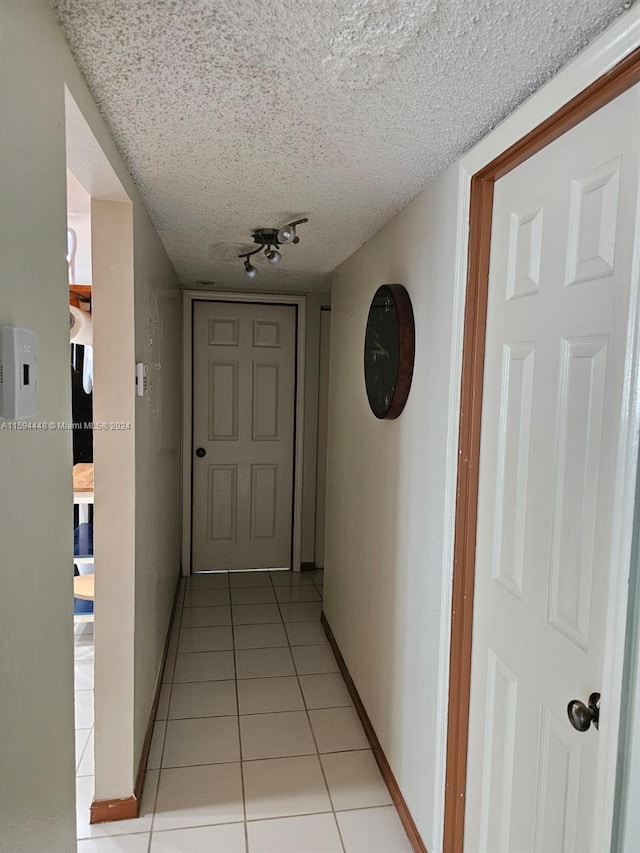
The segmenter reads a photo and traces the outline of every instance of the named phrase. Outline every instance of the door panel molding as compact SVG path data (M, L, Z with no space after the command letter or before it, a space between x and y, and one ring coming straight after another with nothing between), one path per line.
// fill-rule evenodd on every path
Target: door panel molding
M584 89L483 166L461 173L460 196L463 205L468 196L468 252L466 260L466 292L462 341L462 365L459 406L458 459L453 555L453 579L451 593L451 637L449 653L449 677L443 848L447 853L463 853L467 757L479 467L480 433L493 198L495 182L605 105L640 81L640 48L636 48ZM635 294L629 306L630 326L626 337L634 343L627 357L625 396L627 404L626 432L622 444L625 450L617 464L624 495L616 506L619 517L613 536L613 553L618 555L619 575L612 580L609 615L616 614L607 642L607 650L619 652L605 675L609 691L608 714L609 734L601 743L602 755L610 756L599 789L614 791L621 675L626 621L626 574L629 565L630 545L621 532L631 529L633 517L637 445L634 435L637 417L633 412L636 400L638 333L635 317L638 307ZM585 63L592 80L593 67L604 60L597 53ZM478 151L463 163L479 163L483 149L481 144ZM638 38L632 26L627 35L638 43ZM637 276L639 263L636 257L633 270Z
M193 399L192 341L193 321L193 305L195 301L228 302L293 305L297 308L296 379L294 454L292 567L294 571L300 571L302 542L302 486L304 435L304 394L306 315L306 299L305 295L248 293L184 290L183 295L183 402L182 425L183 436L182 449L183 468L182 559L182 573L186 576L191 573L192 529L192 485L193 429L192 403ZM279 346L276 329L264 327L258 330L260 345L267 347ZM233 345L233 335L227 332L229 345Z

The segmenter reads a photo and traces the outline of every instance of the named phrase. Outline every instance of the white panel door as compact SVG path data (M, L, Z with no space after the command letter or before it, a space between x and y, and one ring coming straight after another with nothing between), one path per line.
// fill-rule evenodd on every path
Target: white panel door
M192 571L291 567L296 331L296 306L200 301L194 304L193 345L193 499L192 508L193 548Z
M481 442L465 839L467 853L604 853L598 842L603 805L595 793L602 760L602 730L576 731L568 721L567 702L601 691L606 663L604 657L614 498L620 487L617 464L624 413L625 352L632 277L637 205L640 100L637 86L596 113L495 184Z

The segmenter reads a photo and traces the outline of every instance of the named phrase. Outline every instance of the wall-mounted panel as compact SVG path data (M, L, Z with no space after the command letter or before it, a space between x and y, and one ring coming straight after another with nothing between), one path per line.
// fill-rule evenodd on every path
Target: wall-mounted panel
M492 577L514 595L521 597L524 572L530 437L534 370L535 345L531 343L504 345L497 471L497 481Z
M597 503L604 407L607 354L607 337L563 339L560 372L560 406L552 531L552 553L548 616L549 622L586 650L588 646L595 533L597 522Z
M207 506L206 508L208 537L209 541L228 542L237 541L237 491L238 465L217 465L213 464L208 466Z
M251 475L251 539L275 539L277 530L278 488L278 465L253 464Z
M209 361L208 372L208 436L210 441L219 440L238 440L238 386L239 366L237 361L229 362Z
M253 396L252 419L252 432L253 440L268 440L277 441L279 437L279 422L280 366L276 364L253 362Z

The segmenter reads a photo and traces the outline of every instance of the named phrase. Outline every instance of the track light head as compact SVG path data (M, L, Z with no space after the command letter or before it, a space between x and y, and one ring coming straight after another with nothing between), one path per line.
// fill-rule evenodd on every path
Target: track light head
M296 226L309 221L306 217L287 224L278 229L270 228L263 228L255 229L252 234L254 242L258 246L253 250L239 255L244 261L245 274L250 278L255 278L258 271L251 263L249 258L262 251L270 264L275 265L281 261L282 255L278 248L289 243L298 244L300 240L296 233Z

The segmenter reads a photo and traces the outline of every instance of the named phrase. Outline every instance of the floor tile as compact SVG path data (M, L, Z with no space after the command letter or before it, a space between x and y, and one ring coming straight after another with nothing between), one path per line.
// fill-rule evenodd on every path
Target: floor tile
M164 745L164 741L166 730L166 721L157 721L154 726L147 764L147 769L158 769L161 765L162 753Z
M271 577L274 587L287 586L313 586L313 580L307 572L281 571L279 572L272 572Z
M245 571L229 572L230 588L249 587L260 587L262 586L271 587L271 580L269 571Z
M81 690L92 690L94 686L94 660L93 657L91 659L81 660L76 660L74 667L74 688L76 691Z
M281 623L275 624L237 625L234 627L235 649L245 649L275 647L283 647L288 645L287 637L284 627Z
M234 625L253 624L280 623L282 622L279 609L277 604L268 603L266 604L244 605L237 605L232 607L232 617Z
M231 627L193 627L191 628L183 628L180 633L178 648L178 654L211 651L217 651L233 649L233 636Z
M238 761L240 757L237 716L168 720L162 762L162 767L177 767Z
M238 693L239 710L240 714L246 714L293 711L304 710L304 704L298 683L298 679L294 677L276 677L239 680L237 685Z
M354 707L341 707L339 708L328 708L309 711L309 716L320 754L324 753L363 749L369 749L370 746Z
M238 679L251 678L296 675L291 654L289 648L267 648L263 649L236 650L236 670Z
M237 715L236 685L234 680L208 681L174 684L169 709L169 719L176 719L202 717Z
M321 759L335 810L358 809L392 804L390 796L371 751L362 749L362 751L335 753L322 755Z
M270 586L264 586L260 587L242 587L231 589L231 599L232 605L271 603L275 603L276 599L274 591Z
M90 839L79 841L77 847L77 853L147 853L150 835L149 833L142 833L138 834L126 835L111 837Z
M216 850L220 853L246 853L245 833L244 824L239 823L216 826L206 826L164 831L153 833L150 853L211 853Z
M190 607L217 606L228 605L230 602L229 591L226 589L206 589L202 590L188 590L185 594L185 608Z
M252 820L324 812L332 809L318 756L310 756L243 762L243 769L247 820Z
M176 655L174 654L172 655L167 655L165 666L163 672L163 683L171 683L173 679L174 675L175 666L176 660Z
M79 643L76 641L74 645L74 656L75 662L84 661L93 661L95 657L95 652L93 638L91 638L91 642L83 643Z
M231 625L231 611L230 606L212 606L210 607L193 607L185 608L182 615L181 629L212 626L224 626Z
M178 642L179 638L179 628L175 626L174 627L171 632L169 642L167 649L167 655L175 655L177 651Z
M311 622L297 622L287 623L285 627L291 646L308 645L318 645L329 644L323 628L319 621L313 621Z
M172 685L169 683L163 683L161 687L156 716L156 720L162 720L167 719L170 698Z
M76 776L94 776L95 772L94 745L94 732L93 729L89 737L80 762L76 771Z
M75 729L75 748L76 770L79 765L83 754L92 731L91 727L83 729Z
M292 653L297 671L299 675L303 675L334 672L338 672L339 668L330 646L326 645L312 645L308 646L298 646L292 649Z
M311 754L316 752L311 729L305 712L289 712L285 713L259 714L239 717L242 747L243 760Z
M289 585L287 586L280 586L276 588L276 596L279 602L291 603L292 602L316 602L321 600L320 595L313 585Z
M309 815L254 822L248 824L249 853L343 853L343 848L337 828L334 814ZM387 853L390 853L392 848L388 848Z
M402 826L396 810L392 805L384 807L350 811L345 811L338 813L337 818L345 845L346 853L390 853L412 853L412 847Z
M223 572L217 573L194 573L187 578L187 589L195 590L210 589L227 589L229 585L228 573Z
M233 679L235 675L234 655L232 651L223 651L219 652L204 652L178 655L176 663L174 678L174 683L181 683L197 681Z
M244 816L240 763L231 763L167 769L161 772L156 811L153 825L154 831L159 830L242 821Z
M353 704L348 690L340 673L327 673L325 674L303 675L299 679L307 708L312 709L349 706Z
M92 728L94 721L94 694L93 690L80 690L75 692L75 728L81 729Z
M280 604L280 608L284 622L298 622L319 621L322 610L322 602L292 603L283 603Z

